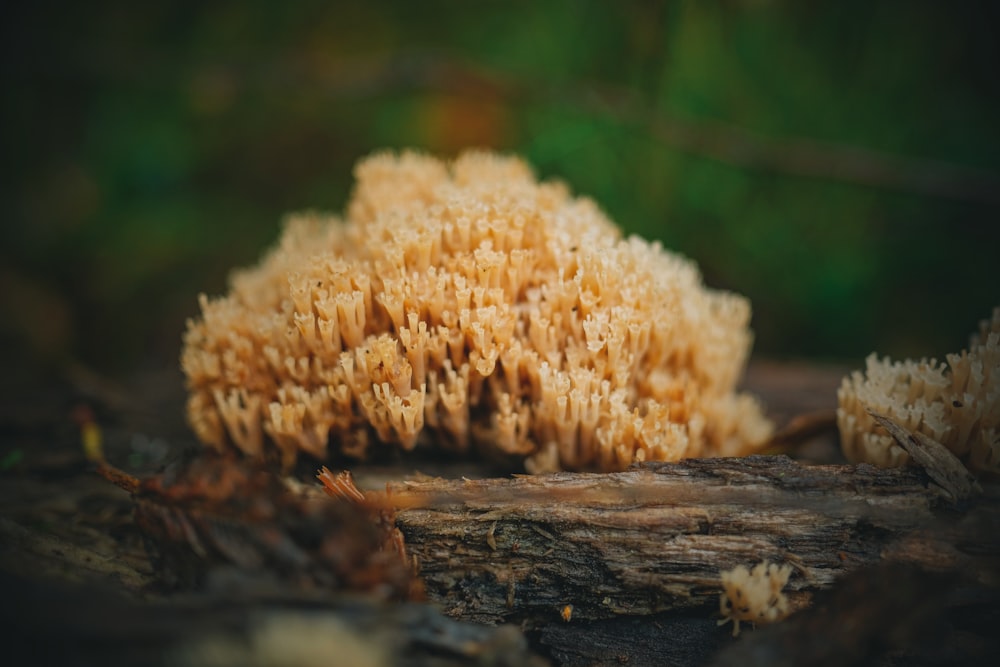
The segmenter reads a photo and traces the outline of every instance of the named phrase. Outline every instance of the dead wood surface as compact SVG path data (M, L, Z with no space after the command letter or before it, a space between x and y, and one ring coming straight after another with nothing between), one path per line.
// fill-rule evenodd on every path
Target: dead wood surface
M810 596L850 571L887 560L935 570L956 571L997 583L996 563L981 556L1000 553L1000 509L990 498L958 511L942 506L921 469L884 470L869 466L808 466L782 456L759 456L740 459L710 459L648 465L617 474L575 474L479 480L425 480L389 485L389 502L405 508L396 515L410 554L416 557L429 594L451 615L492 623L515 619L539 624L559 618L564 607L572 605L572 619L598 619L621 615L643 615L688 608L718 608L720 570L766 561L790 563L795 569L788 586L793 608L805 606Z
M779 427L791 426L778 450L792 456L729 461L692 461L607 476L561 475L548 479L510 478L480 462L445 463L406 459L355 468L359 484L373 490L392 482L409 551L417 556L433 600L455 618L447 619L425 604L392 608L335 596L304 599L284 583L262 582L222 571L201 589L178 594L164 590L143 546L129 495L98 477L84 458L73 410L81 404L93 408L108 459L141 476L154 472L192 440L181 419L183 396L175 370L125 385L102 382L20 384L0 399L0 586L5 594L0 633L13 664L37 664L50 657L62 664L207 664L194 650L220 651L212 664L250 664L268 649L262 638L293 638L278 648L288 664L325 664L349 654L309 636L366 636L361 655L375 656L377 664L523 664L543 656L556 665L695 665L708 663L720 647L719 664L795 664L806 664L830 643L817 628L837 624L841 664L900 664L899 643L875 641L884 634L906 638L922 632L929 614L900 614L902 608L933 608L948 627L932 665L987 654L995 645L1000 489L984 483L984 494L954 508L940 498L921 471L800 465L842 462L830 420L842 368L757 361L748 372L746 387L760 395ZM779 624L732 638L729 627L718 628L718 567L756 563L764 558L797 564L788 587L796 604L814 603ZM476 626L470 620L522 622L524 628ZM941 575L928 590L919 583L927 568ZM902 562L914 564L903 582L891 578ZM959 634L970 651L948 654ZM445 482L415 475L417 471L451 478ZM288 653L304 646L309 656Z

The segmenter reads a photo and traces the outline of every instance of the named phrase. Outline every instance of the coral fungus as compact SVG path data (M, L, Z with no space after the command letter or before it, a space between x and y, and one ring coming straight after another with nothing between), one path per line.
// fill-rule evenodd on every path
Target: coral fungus
M720 611L724 618L718 622L720 626L729 621L734 623L733 636L739 636L741 620L755 624L768 624L781 620L789 614L789 602L782 590L788 581L792 569L790 565L770 564L765 560L749 570L743 565L721 573L723 592L720 596Z
M945 446L971 469L1000 472L1000 308L995 308L991 320L981 322L979 333L972 337L969 349L946 357L947 365L931 360L892 362L888 358L881 360L874 354L867 358L865 374L856 371L844 380L838 392L839 406L837 414L843 450L850 460L890 467L904 464L909 457L890 435L877 425L867 409L889 418L911 432L919 432Z
M181 362L189 387L188 417L200 439L218 449L234 446L254 457L277 449L286 465L301 451L322 458L330 445L353 457L385 442L407 449L427 443L459 451L474 447L487 454L522 457L529 472L562 469L618 470L635 461L750 453L769 436L770 427L753 398L734 392L751 343L749 302L738 295L705 289L695 264L636 237L625 238L591 200L573 197L560 182L538 182L522 160L469 151L450 164L420 154L376 154L356 166L357 184L344 219L310 214L291 217L278 244L256 268L234 273L228 297L201 300L202 317L189 323Z

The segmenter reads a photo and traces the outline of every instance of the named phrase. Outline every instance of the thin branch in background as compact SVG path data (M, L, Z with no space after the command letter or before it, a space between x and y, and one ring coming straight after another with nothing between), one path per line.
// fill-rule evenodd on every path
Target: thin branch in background
M799 137L769 137L730 123L707 120L693 120L666 113L644 100L640 93L626 86L584 81L562 84L519 77L448 56L416 51L387 56L362 56L317 64L266 63L213 64L213 75L269 95L322 91L333 98L368 99L408 93L437 93L493 102L512 107L527 105L569 106L591 115L642 128L652 137L675 150L742 168L839 182L918 195L1000 206L1000 172L942 160L897 155L863 147ZM163 85L171 79L162 63L81 63L80 70L144 85Z
M732 165L799 176L805 176L921 195L1000 205L1000 173L937 160L898 156L865 148L801 138L774 138L757 135L745 129L721 123L707 121L691 122L665 116L650 118L648 124L651 134L665 143L685 152L715 159Z
M395 58L352 60L322 74L324 88L336 97L374 97L401 92L436 92L497 101L513 106L528 104L548 104L569 105L597 116L610 117L622 123L641 126L662 143L677 150L743 168L841 182L920 195L1000 206L1000 172L939 160L895 155L867 148L798 137L768 137L731 124L702 120L690 120L656 110L628 87L589 83L555 86L543 81L529 81L444 57L421 54L412 54Z

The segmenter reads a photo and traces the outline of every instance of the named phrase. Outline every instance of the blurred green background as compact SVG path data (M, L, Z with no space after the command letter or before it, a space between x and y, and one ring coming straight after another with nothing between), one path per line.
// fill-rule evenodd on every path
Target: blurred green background
M996 3L751 0L720 2L364 2L95 2L8 4L3 10L3 221L0 239L0 335L8 361L59 367L73 361L108 374L176 364L184 319L196 313L197 292L222 293L228 269L253 262L276 237L283 213L304 208L343 209L356 159L382 147L416 147L451 156L465 146L488 146L525 155L542 177L563 177L577 193L590 195L626 230L656 239L698 261L710 285L738 290L753 299L757 355L846 361L856 366L873 349L899 356L939 355L965 345L969 331L1000 302L1000 85Z

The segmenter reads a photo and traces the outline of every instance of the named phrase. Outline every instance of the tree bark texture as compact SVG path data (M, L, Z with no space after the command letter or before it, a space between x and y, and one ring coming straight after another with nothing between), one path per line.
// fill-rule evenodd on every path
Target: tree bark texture
M691 460L669 464L649 464L614 474L561 473L547 476L476 480L429 479L388 484L388 502L400 509L395 519L431 596L450 616L490 623L519 620L535 626L558 620L586 620L699 608L719 609L720 571L765 560L792 564L794 571L786 589L793 610L805 606L813 594L852 570L885 561L907 563L935 571L963 571L986 585L998 585L996 554L1000 553L1000 508L995 487L958 509L944 503L921 469L884 470L869 466L806 466L785 457L758 456L740 459Z

